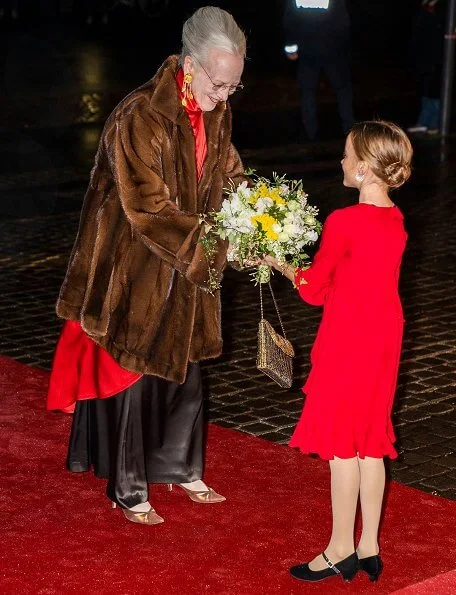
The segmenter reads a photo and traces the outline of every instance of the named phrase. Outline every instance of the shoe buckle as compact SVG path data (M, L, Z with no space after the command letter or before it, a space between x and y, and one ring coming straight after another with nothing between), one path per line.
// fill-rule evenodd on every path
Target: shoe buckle
M341 574L340 570L336 567L336 565L332 563L330 559L326 556L325 552L322 552L322 556L326 563L329 568L337 574Z

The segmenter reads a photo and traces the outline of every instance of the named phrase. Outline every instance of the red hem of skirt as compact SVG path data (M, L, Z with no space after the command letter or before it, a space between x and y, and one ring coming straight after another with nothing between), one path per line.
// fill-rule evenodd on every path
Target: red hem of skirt
M341 456L334 454L333 455L325 454L309 449L307 449L295 444L291 444L291 442L287 445L291 448L298 449L302 453L311 456L315 455L322 459L327 461L334 460L335 457L342 459L349 459L357 457L361 459L365 459L366 457L373 458L383 459L384 457L388 457L392 460L398 458L398 454L392 445L392 452L385 452L381 455L375 454L375 455L365 452L361 454L355 452L354 454Z

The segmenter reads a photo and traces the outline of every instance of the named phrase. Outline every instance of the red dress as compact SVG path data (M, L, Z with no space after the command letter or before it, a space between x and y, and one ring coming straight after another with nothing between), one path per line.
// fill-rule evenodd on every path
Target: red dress
M360 204L335 211L328 217L323 230L321 245L310 268L297 271L295 282L302 299L311 304L324 306L322 319L311 354L312 369L302 390L306 395L303 412L290 441L290 446L299 448L306 453L315 453L325 460L338 458L398 456L393 446L395 437L391 421L391 413L398 372L404 319L398 291L398 283L401 260L407 238L403 223L403 216L397 207L378 207L367 204ZM300 284L301 277L309 283Z
M47 410L61 410L71 414L74 410L76 401L97 398L103 399L116 395L131 386L141 378L142 374L135 373L122 368L107 351L90 339L80 326L79 322L73 321L65 321L55 352L47 398ZM187 103L185 107L195 138L195 156L198 176L200 180L207 154L207 142L203 114L195 99L187 98ZM176 75L177 91L182 99L183 72L180 68Z

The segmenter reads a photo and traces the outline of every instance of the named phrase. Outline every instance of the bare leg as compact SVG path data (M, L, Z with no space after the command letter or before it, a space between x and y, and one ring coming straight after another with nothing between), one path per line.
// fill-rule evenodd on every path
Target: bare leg
M360 475L360 499L362 515L362 534L357 549L360 558L363 558L377 555L379 550L378 545L378 531L381 514L384 493L385 481L385 468L383 459L367 457L364 459L359 459Z
M354 553L354 525L360 487L360 471L358 458L342 459L336 457L330 462L331 474L331 495L333 522L331 539L325 551L327 556L335 564ZM326 569L327 565L320 554L309 565L310 570L319 570Z

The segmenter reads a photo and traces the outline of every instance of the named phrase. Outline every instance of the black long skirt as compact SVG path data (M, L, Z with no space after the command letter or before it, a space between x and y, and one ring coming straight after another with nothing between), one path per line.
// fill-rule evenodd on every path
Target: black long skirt
M203 472L204 449L203 430L203 401L201 377L199 363L189 364L186 379L183 384L172 383L157 377L144 375L134 385L112 397L77 401L70 438L67 462L68 470L75 472L85 472L93 468L96 477L108 479L106 492L108 497L122 507L130 508L148 500L148 483L183 483L201 479Z

